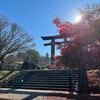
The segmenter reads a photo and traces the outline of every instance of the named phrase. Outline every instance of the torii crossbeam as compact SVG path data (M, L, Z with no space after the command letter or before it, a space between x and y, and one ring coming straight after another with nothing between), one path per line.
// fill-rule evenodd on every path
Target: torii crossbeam
M57 45L63 43L67 41L67 38L62 37L59 36L61 35L56 35L54 36L42 36L40 37L44 40L51 40L51 42L49 43L44 44L44 46L48 46L51 45L51 62L53 65L54 61L55 51L55 45ZM55 39L62 39L63 38L65 40L62 42L56 42Z

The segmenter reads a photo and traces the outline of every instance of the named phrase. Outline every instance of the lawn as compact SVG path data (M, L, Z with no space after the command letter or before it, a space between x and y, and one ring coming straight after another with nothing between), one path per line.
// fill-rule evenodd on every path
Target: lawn
M1 87L10 80L20 72L21 71L1 71L0 74L0 78L1 76L0 81L0 87Z
M1 79L6 75L10 73L12 71L0 71L0 79Z

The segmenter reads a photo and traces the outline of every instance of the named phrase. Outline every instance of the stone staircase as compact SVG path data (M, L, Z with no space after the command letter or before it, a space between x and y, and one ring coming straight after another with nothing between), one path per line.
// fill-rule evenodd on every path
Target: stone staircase
M75 91L77 86L78 81L78 77L77 72L76 70L47 70L33 71L29 70L31 71L25 71L18 76L8 82L9 83L4 86L6 88L24 89L28 89L43 90L56 90L71 91Z

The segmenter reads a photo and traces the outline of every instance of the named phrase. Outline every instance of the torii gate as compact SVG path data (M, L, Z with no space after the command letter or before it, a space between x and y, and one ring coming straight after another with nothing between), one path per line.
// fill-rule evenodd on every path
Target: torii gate
M61 37L59 36L61 35L56 35L54 36L42 36L40 37L44 40L51 40L51 42L49 43L44 44L44 46L48 46L51 45L51 62L53 65L54 61L55 51L55 45L61 44L62 43L67 42L67 38ZM64 39L64 41L60 42L56 42L55 39Z

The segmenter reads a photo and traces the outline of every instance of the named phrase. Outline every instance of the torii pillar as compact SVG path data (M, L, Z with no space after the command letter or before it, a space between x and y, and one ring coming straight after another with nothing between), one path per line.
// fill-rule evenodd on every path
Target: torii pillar
M55 39L53 37L51 40L51 63L53 64L54 63L55 51Z
M49 43L44 44L44 46L48 46L51 45L51 64L54 64L54 60L55 52L55 46L56 44L55 39L59 39L61 37L58 35L54 36L42 36L40 37L44 40L51 40L51 42Z
M44 44L44 46L48 46L51 45L51 64L54 64L55 50L55 45L61 44L67 42L67 38L66 37L61 37L60 35L56 35L54 36L42 36L40 37L44 40L51 40L51 42L49 43ZM56 42L55 39L62 39L63 38L65 40L61 42Z

